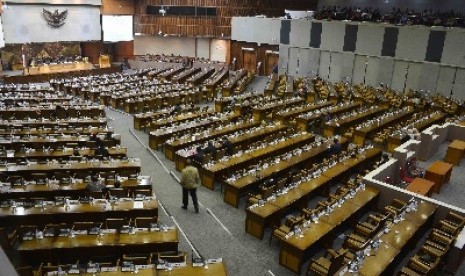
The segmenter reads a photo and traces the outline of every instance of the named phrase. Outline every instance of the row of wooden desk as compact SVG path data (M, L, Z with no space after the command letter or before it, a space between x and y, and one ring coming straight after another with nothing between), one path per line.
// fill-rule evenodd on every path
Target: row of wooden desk
M260 123L252 121L253 122L247 122L235 124L227 125L221 128L214 128L207 130L207 132L202 133L199 135L191 135L188 137L180 139L175 139L172 141L167 141L164 145L165 156L169 160L174 161L176 151L181 149L186 148L194 144L202 143L208 141L210 141L218 137L227 135L242 130L246 130L255 127Z
M247 215L245 225L246 232L261 239L264 234L265 228L269 226L277 225L285 211L291 208L301 207L307 204L309 195L321 189L329 189L330 185L347 173L366 164L366 163L379 158L381 154L381 150L376 148L370 148L363 155L349 159L330 168L319 176L308 181L301 183L295 188L289 191L284 195L278 197L274 200L267 202L263 205L247 209Z
M354 197L345 201L340 207L337 207L329 214L320 218L317 223L311 222L307 228L303 227L302 235L293 235L288 238L282 237L280 241L281 247L279 257L279 263L290 270L300 274L301 269L307 257L306 254L313 248L320 245L328 239L330 240L341 230L341 226L352 223L358 219L361 215L369 210L374 204L380 192L372 187L367 187L356 193Z
M10 227L13 225L37 225L39 228L48 224L69 223L87 221L104 222L106 218L124 218L147 217L158 217L158 203L155 198L151 199L139 200L129 198L127 199L120 199L111 203L104 199L95 199L88 203L76 202L68 205L64 204L58 204L54 201L45 201L42 206L38 206L26 207L22 206L12 207L4 207L0 206L0 227Z
M254 187L259 183L262 183L271 176L277 176L293 168L300 167L309 167L310 163L315 162L323 156L327 155L329 146L333 142L329 141L312 148L302 150L302 154L294 155L287 160L275 164L271 164L268 168L256 172L256 174L243 177L231 182L225 181L222 184L224 188L224 202L225 202L237 208L239 204L240 197L247 191ZM344 145L348 143L347 139L342 138L339 144Z
M87 187L88 183L82 179L68 179L65 184L62 179L60 180L52 181L47 184L44 179L44 184L38 184L37 181L26 182L18 184L4 183L0 183L0 200L4 201L12 199L25 198L41 198L52 199L61 196L66 196L74 198L83 197L87 196L88 192ZM132 191L140 189L145 189L152 190L152 185L151 178L146 176L140 176L136 178L123 178L120 180L122 188ZM114 187L115 179L107 179L106 182L107 187Z
M217 162L212 165L205 165L200 168L200 173L202 185L212 190L214 189L215 183L222 176L228 173L228 171L233 171L253 163L260 159L266 158L270 156L275 156L303 145L314 140L315 136L312 134L307 133L303 134L300 134L282 141L274 145L267 146L267 147L254 150L235 157L231 157L224 161Z
M134 234L126 233L107 233L95 235L90 234L86 234L71 236L64 236L44 237L40 239L25 240L20 243L17 250L20 254L22 259L28 263L37 264L42 262L65 263L71 260L78 260L84 258L92 258L92 256L110 256L116 259L124 254L139 253L147 253L165 251L177 251L179 241L177 228L164 231L152 231L146 230L138 231Z
M228 137L228 139L231 143L234 149L241 150L245 150L248 148L247 146L262 139L273 135L281 131L283 131L287 128L283 125L271 125L269 126L261 126L254 129L243 134L232 137ZM184 149L176 151L174 160L177 171L182 171L183 167L185 169L186 159L192 155L189 155Z

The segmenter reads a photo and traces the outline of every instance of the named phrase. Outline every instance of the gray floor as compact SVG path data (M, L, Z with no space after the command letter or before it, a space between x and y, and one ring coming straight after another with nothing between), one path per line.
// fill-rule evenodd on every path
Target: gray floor
M141 158L142 164L142 174L152 176L154 189L160 203L166 211L160 208L159 215L162 222L169 225L178 225L184 234L180 233L179 249L191 253L191 247L189 243L205 258L223 257L230 275L296 275L279 265L279 243L275 240L269 246L268 241L270 233L269 229L265 234L265 238L260 240L245 233L245 202L241 202L239 210L224 203L220 191L212 191L202 187L198 189L198 195L201 206L199 214L195 214L191 204L188 211L181 209L181 190L180 186L170 172L179 177L179 172L175 171L174 163L166 159L161 151L153 152L161 162L160 164L148 149L148 134L133 129L133 121L132 116L118 111L107 109L107 116L109 120L109 125L114 127L116 133L120 133L122 137L122 144L128 148L129 156ZM458 168L454 168L451 181L435 198L463 208L465 204L461 197L465 192L465 186L462 181L465 177L464 163ZM256 78L248 88L262 92L266 82L266 78ZM447 145L443 145L432 159L422 164L425 168L432 161L443 158ZM462 265L459 275L465 275L465 269Z

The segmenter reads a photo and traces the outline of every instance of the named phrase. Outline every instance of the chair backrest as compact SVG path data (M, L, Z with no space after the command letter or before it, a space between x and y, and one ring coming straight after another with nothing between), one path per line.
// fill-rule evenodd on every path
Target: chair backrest
M157 260L163 260L169 263L185 263L187 258L187 254L184 252L176 252L176 254L167 254L163 252L158 252L157 256Z
M336 274L343 264L346 253L345 251L344 251L332 259L328 271L328 276L331 276Z
M74 222L73 225L72 229L75 230L87 230L87 231L95 227L100 228L102 224L103 223L95 222Z
M135 191L134 189L134 194L137 198L137 195L152 196L153 194L151 190L149 189L136 189Z
M146 265L151 263L151 260L150 255L144 256L146 255L128 255L124 254L122 260L124 262L131 262L135 265Z
M152 224L156 224L158 222L158 218L156 217L136 217L135 220L135 227L138 228L150 228L151 223Z
M109 229L119 229L124 225L126 224L126 220L123 218L107 218L106 221L106 228Z
M118 198L123 198L128 197L128 191L126 189L122 188L111 188L113 189L109 189L109 194L110 196L114 196Z

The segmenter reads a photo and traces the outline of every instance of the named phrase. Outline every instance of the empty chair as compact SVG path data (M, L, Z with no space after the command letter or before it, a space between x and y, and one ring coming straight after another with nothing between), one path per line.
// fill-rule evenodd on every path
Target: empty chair
M62 223L58 224L49 224L45 225L44 230L44 235L48 236L52 235L55 236L59 235L61 230L63 229L67 229L71 228L65 223Z
M135 197L138 197L138 195L143 196L152 196L153 194L151 190L149 189L136 189L138 190L134 190L134 193Z
M47 177L48 177L46 173L31 173L31 180L38 182L42 181L44 182Z
M107 230L108 229L121 229L124 225L128 225L126 219L122 218L107 218L105 222Z
M37 230L37 226L35 225L21 225L18 229L17 233L18 233L19 238L22 240L24 240L26 236L35 236L35 234Z
M342 252L335 256L333 256L329 259L326 257L320 257L319 259L311 261L307 270L307 274L312 273L318 275L326 276L327 275L334 275L341 267L344 263L344 259L345 257L346 251L342 251Z
M170 251L168 252L157 252L156 255L156 260L162 260L169 263L185 263L187 258L187 254L186 252L174 251ZM152 261L154 261L154 259L152 256Z
M151 263L151 254L147 253L148 254L124 254L122 258L122 262L130 262L134 264L135 265L147 265Z
M21 276L32 276L37 275L33 273L33 270L31 266L22 266L20 267L16 267L15 269L18 275Z
M136 217L135 220L135 227L138 228L151 228L153 224L157 224L158 222L158 218L156 217Z
M108 192L109 196L110 196L118 198L127 198L128 196L128 191L126 189L122 188L112 188L111 190L110 188Z
M465 218L453 212L450 212L445 218L439 221L439 229L446 232L451 234L452 235L457 235L464 226L465 224Z
M92 229L97 228L101 228L102 224L103 223L97 222L74 222L72 228L73 231L88 231L88 232Z
M394 199L389 206L385 206L384 211L387 213L389 213L395 216L396 215L402 211L403 209L407 204L406 202L396 199Z

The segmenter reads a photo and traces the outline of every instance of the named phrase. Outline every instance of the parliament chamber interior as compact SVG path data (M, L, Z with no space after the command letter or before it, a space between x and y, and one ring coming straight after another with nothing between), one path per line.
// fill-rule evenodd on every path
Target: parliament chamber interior
M42 276L55 275L280 275L465 275L465 161L465 50L465 9L460 0L447 1L289 0L40 0L2 0L0 28L0 275ZM185 188L189 177L199 188ZM182 200L189 193L187 204Z

